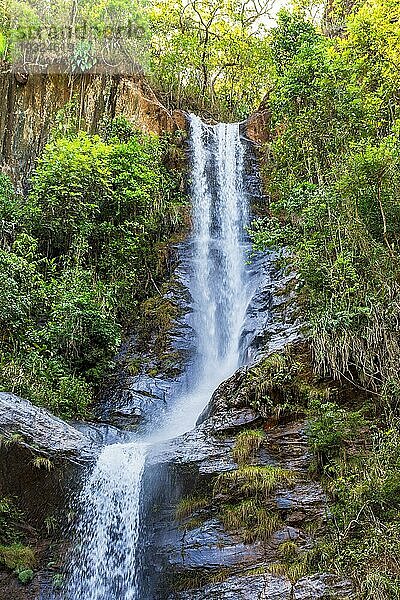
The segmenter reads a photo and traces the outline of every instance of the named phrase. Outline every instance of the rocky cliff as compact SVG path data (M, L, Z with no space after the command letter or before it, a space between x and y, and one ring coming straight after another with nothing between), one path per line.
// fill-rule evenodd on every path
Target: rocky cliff
M1 157L0 167L9 173L20 188L27 189L29 177L53 127L63 127L68 119L79 128L93 133L97 132L106 119L122 114L144 132L159 134L163 132L172 132L185 126L185 118L180 111L170 112L161 104L152 90L143 78L135 77L123 77L105 74L59 75L55 74L45 75L37 74L21 77L9 71L4 65L0 72L0 137Z

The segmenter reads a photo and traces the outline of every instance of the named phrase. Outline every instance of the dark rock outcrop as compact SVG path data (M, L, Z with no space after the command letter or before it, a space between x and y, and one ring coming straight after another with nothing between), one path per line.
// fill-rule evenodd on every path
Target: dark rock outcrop
M10 393L0 393L0 432L2 436L3 446L14 439L15 443L41 456L45 456L52 460L82 464L94 460L99 448L82 433L64 421L53 415L45 409L34 405L30 402Z
M20 506L32 523L42 523L44 518L65 505L71 489L71 481L78 476L82 468L95 460L100 448L98 444L73 427L48 412L13 394L0 393L0 433L1 437L0 460L0 496L16 497Z
M267 542L245 543L238 533L227 531L222 523L218 498L212 496L213 483L218 474L239 468L232 455L236 432L249 428L264 428L262 417L246 404L246 368L242 368L216 390L205 414L196 428L156 450L152 456L153 468L157 474L157 464L162 462L169 475L161 483L157 496L163 507L156 512L150 527L153 533L151 544L153 565L157 564L162 583L165 572L169 574L168 581L161 584L158 598L179 599L229 599L244 598L248 600L270 599L283 600L313 600L319 598L353 598L351 584L326 574L318 574L300 579L294 586L286 577L276 577L268 572L269 566L281 561L280 548L283 542L294 542L300 552L308 552L315 543L308 532L308 525L312 523L314 535L324 528L328 515L325 495L320 484L309 477L309 469L313 457L307 443L304 421L282 422L266 428L264 443L254 464L261 466L271 465L289 470L294 473L293 485L279 485L266 504L280 515L280 523ZM195 509L189 517L177 520L175 512L179 499L185 497L209 497L209 505ZM190 591L172 593L174 582L189 581ZM219 579L224 581L198 588L195 581ZM263 575L247 576L250 569L265 571Z
M187 388L188 375L193 357L196 351L193 329L190 320L192 299L189 290L190 266L190 243L185 241L174 248L175 273L164 287L163 292L158 300L161 304L159 310L163 310L162 302L170 302L173 307L174 318L168 323L169 327L162 333L164 350L160 352L158 335L152 335L150 323L140 324L136 333L129 338L117 359L117 367L114 380L102 396L102 400L94 409L96 418L105 423L109 423L118 427L130 430L141 428L151 428L153 423L159 424L163 418L163 414L171 403ZM129 363L140 363L139 372L132 374L129 368Z
M281 600L329 598L353 598L351 584L326 574L318 574L300 579L294 586L287 577L273 575L272 565L281 563L280 546L285 542L293 542L299 553L304 554L313 548L316 535L323 530L329 517L325 494L319 482L309 476L313 455L308 445L305 419L266 419L266 415L260 413L251 398L251 366L244 366L218 387L193 430L154 449L148 464L154 475L151 484L158 509L149 516L148 579L160 600L212 599ZM287 470L293 474L293 483L278 485L265 503L265 507L279 516L276 527L267 541L245 542L239 531L227 531L220 508L220 499L213 495L214 483L220 474L239 469L232 452L238 433L248 428L264 431L264 440L252 464L260 467L271 466ZM249 363L270 353L284 350L288 344L302 341L299 322L290 301L296 281L292 274L281 279L280 286L286 292L279 294L278 274L271 269L271 277L265 279L251 303L244 344L251 348ZM181 519L176 511L182 498L191 499L201 498L204 504L196 507L190 515ZM251 305L257 317L252 319ZM156 481L160 473L168 474ZM248 575L252 571L263 575ZM313 535L308 534L312 523Z
M231 577L220 583L208 585L196 591L176 593L170 596L169 600L323 600L336 599L348 600L354 597L350 581L341 581L330 575L325 574L302 578L293 586L286 578L267 574L247 575Z
M354 592L351 582L347 580L342 580L330 574L319 574L302 578L293 586L293 600L320 600L324 599L328 600L332 598L341 599L350 599L354 598Z
M262 428L264 421L255 408L249 406L248 389L248 368L243 367L217 389L195 429L155 450L152 457L153 469L157 470L157 464L162 463L169 474L168 480L163 482L164 508L157 513L153 528L152 548L157 548L153 557L163 572L176 573L178 578L183 574L194 580L203 572L217 575L221 568L232 574L245 574L248 569L262 567L279 561L279 547L285 541L295 541L299 549L310 549L313 543L306 531L306 525L312 522L315 528L321 527L326 519L326 498L321 486L307 475L313 457L307 445L304 422L278 423L265 430L265 439L255 464L262 466L270 465L288 469L295 474L295 482L290 486L280 485L271 497L271 505L279 513L282 523L271 536L268 543L244 543L240 536L225 530L220 519L218 501L212 500L212 484L218 474L239 468L232 455L236 434L246 428ZM276 597L252 595L258 593L258 587L249 584L245 577L233 578L222 584L207 587L201 592L191 592L193 598L233 598L236 592L231 591L230 584L240 585L237 597L252 599ZM175 508L180 497L207 496L211 499L209 505L199 510L190 518L182 522L176 521ZM272 595L275 583L283 579L268 577L267 593ZM291 590L291 584L285 580L284 590ZM175 598L185 598L190 596L179 595Z
M196 591L177 593L170 596L169 600L275 600L291 600L291 593L292 587L289 581L283 577L277 577L270 574L262 574L264 575L241 576L231 577L220 583L208 585Z

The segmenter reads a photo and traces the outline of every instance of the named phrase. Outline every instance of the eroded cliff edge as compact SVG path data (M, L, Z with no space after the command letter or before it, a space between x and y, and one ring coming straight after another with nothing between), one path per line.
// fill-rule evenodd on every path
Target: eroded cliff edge
M184 115L179 111L169 112L160 102L143 77L125 77L107 74L77 74L73 75L47 74L31 74L22 78L7 69L6 65L0 66L0 128L1 168L8 173L21 189L26 189L36 161L48 140L53 127L62 128L68 121L79 129L95 134L107 120L111 120L117 115L123 115L144 133L160 134L166 132L172 132L186 127Z

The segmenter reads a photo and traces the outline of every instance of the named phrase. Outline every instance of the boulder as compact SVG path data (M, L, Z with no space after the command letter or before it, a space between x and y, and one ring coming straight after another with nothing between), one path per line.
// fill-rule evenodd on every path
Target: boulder
M95 443L87 438L84 434L43 408L34 405L29 401L10 393L0 393L0 432L3 442L14 442L37 455L46 456L51 460L72 462L81 464L89 461L93 461L99 449Z

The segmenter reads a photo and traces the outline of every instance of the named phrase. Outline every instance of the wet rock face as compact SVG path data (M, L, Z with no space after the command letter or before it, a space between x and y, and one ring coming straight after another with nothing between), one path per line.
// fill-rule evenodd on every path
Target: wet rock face
M187 387L191 363L196 352L195 337L190 321L192 299L188 290L188 282L190 275L190 262L188 258L190 245L186 240L175 249L175 267L174 274L160 298L160 302L172 302L174 317L169 327L163 334L164 349L160 353L159 340L152 332L149 324L146 330L146 323L139 326L138 332L129 339L118 357L116 373L112 383L102 396L102 400L95 408L95 415L98 420L124 429L133 430L140 428L151 429L153 423L158 424L162 421L164 412L168 407ZM129 365L135 362L139 363L139 373L131 374Z
M278 577L268 574L237 577L231 577L220 583L206 586L201 589L202 590L172 594L168 600L291 600L291 594L292 586L288 580L282 577Z
M177 381L161 377L152 377L144 373L136 376L131 376L121 372L119 382L109 390L106 397L96 409L96 416L103 422L112 424L117 427L129 430L135 430L145 423L150 422L162 413L171 391Z
M252 268L259 276L259 283L248 307L240 341L241 355L241 363L246 364L252 364L267 354L283 350L287 345L298 342L301 338L301 323L294 313L294 305L291 301L295 295L296 277L294 273L284 274L276 268L272 259L264 254L253 259Z
M225 568L250 565L260 562L263 557L263 549L261 545L251 544L245 544L235 536L228 534L218 519L213 518L190 530L170 529L168 537L165 541L165 547L168 552L168 563L175 570L206 569L212 569L216 570Z
M305 600L336 598L354 598L351 583L323 573L301 578L293 585L286 576L273 576L269 571L272 565L282 562L281 548L283 543L293 544L300 556L312 549L315 543L313 535L318 535L325 528L328 515L325 494L319 482L312 480L309 474L313 457L308 445L305 420L281 421L266 421L249 402L248 367L243 367L218 387L194 430L155 449L150 460L149 469L169 471L169 477L161 483L155 494L160 507L150 519L149 568L153 575L158 568L155 586L159 600L212 600L244 598L248 600L270 599ZM214 484L219 475L237 470L239 466L234 459L233 450L237 434L248 429L256 429L263 432L263 442L251 464L260 467L272 466L287 470L293 474L293 482L279 484L264 502L264 508L279 517L273 531L267 540L244 541L243 532L227 529L221 507L227 501L223 496L216 494ZM195 502L192 512L182 518L176 510L182 497ZM249 576L249 571L264 573ZM196 505L196 498L200 498L200 504ZM314 534L309 533L311 523Z
M41 523L45 517L64 505L70 490L72 480L80 475L82 469L94 461L100 449L96 442L44 409L34 406L28 401L7 393L0 393L0 433L3 442L0 449L0 496L17 497L21 507L33 523Z
M16 442L28 449L31 448L43 455L53 460L83 463L94 460L99 448L82 433L46 410L34 405L30 402L10 393L0 393L0 432L4 439L12 440L12 436L16 436Z
M171 594L168 600L291 600L309 600L348 599L355 598L349 581L338 581L334 576L323 574L302 578L293 586L286 578L273 576L272 573L252 576L230 577L221 583L205 586L201 590Z
M350 599L355 598L351 582L347 580L341 580L329 574L318 574L309 577L305 577L296 582L296 583L293 587L293 600L314 600L324 599L328 600L332 598L343 599Z

